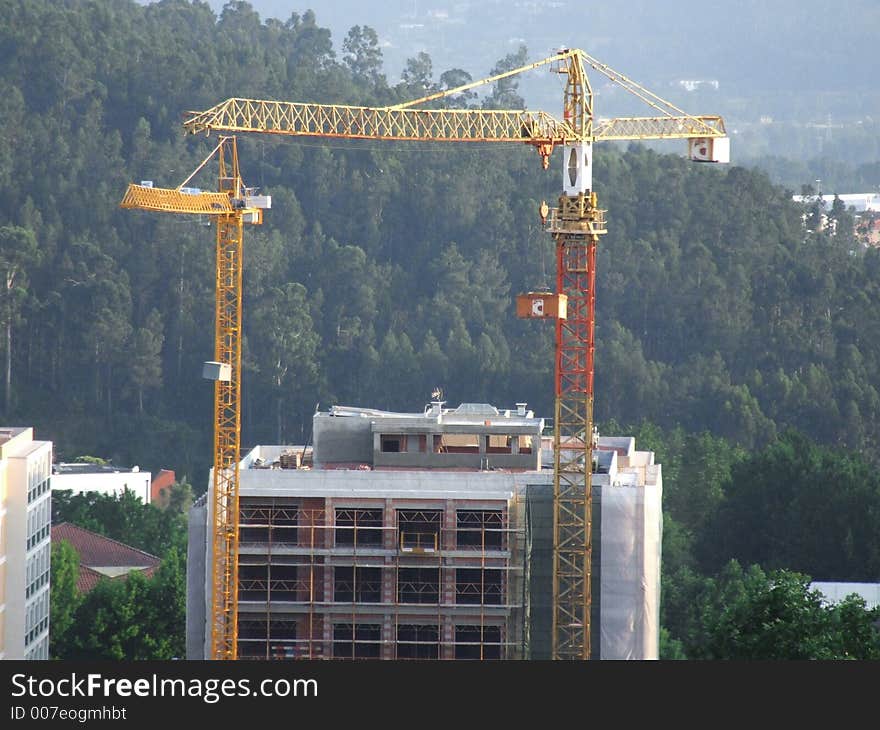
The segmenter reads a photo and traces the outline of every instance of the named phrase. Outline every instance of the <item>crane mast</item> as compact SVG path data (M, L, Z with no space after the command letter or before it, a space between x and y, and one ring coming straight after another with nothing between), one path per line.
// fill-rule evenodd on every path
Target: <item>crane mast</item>
M571 56L552 65L553 70L566 76L563 113L580 135L578 139L563 145L563 191L546 227L554 238L556 258L556 293L567 298L567 317L556 317L554 384L553 569L552 658L573 660L588 659L591 651L592 469L593 395L596 252L599 236L605 232L604 211L598 209L596 196L592 189L592 150L591 135L593 93L579 56Z
M567 307L556 307L554 377L554 499L552 658L582 661L591 656L592 477L596 255L599 237L606 233L605 218L592 185L593 143L601 141L687 139L689 158L702 162L728 162L730 145L721 116L689 114L582 51L565 49L552 56L514 70L386 108L231 98L207 110L188 112L183 126L191 133L218 131L329 138L455 142L518 142L536 148L546 170L554 148L562 146L562 192L554 209L541 205L545 229L554 237L556 258L556 298L567 301ZM423 108L423 104L546 65L566 77L562 120L542 111ZM594 93L586 72L587 65L652 108L653 116L599 119L593 111ZM225 515L217 512L215 540L221 539L221 521L229 520L220 545L228 557L236 555L238 514L230 500ZM230 255L230 273L236 265L235 232L223 233L223 225L218 220L218 310L234 310L232 303L220 298L220 248ZM235 616L214 616L227 640L226 651L235 658ZM215 591L234 585L234 562L227 562L220 581L215 575ZM230 451L221 453L218 439L215 464L232 454L232 424L229 420ZM221 595L224 604L234 610L235 596ZM217 424L224 419L218 409ZM229 245L221 242L228 235Z
M213 539L212 582L214 589L211 632L212 658L233 660L237 658L237 618L238 614L237 565L239 526L239 473L241 398L242 266L243 244L243 215L237 211L218 217L216 222L215 319L214 343L215 361L229 367L214 381L213 500ZM243 200L243 186L238 165L237 148L232 146L231 165L226 160L221 146L219 158L219 189L235 200Z

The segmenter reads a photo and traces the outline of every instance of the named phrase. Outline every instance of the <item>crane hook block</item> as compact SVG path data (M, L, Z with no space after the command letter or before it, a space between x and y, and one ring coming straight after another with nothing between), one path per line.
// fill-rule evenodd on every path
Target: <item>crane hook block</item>
M549 213L549 207L546 201L542 201L539 207L539 213L541 220L542 226L545 224Z

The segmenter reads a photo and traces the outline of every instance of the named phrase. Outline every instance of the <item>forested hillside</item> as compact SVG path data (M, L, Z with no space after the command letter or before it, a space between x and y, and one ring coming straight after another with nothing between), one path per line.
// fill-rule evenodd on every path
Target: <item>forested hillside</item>
M599 150L594 181L610 224L599 254L595 413L608 432L635 432L641 446L654 449L664 469L664 655L854 655L843 639L811 648L808 630L797 648L761 634L751 648L725 646L731 620L749 624L777 584L790 587L780 611L817 609L802 576L764 572L790 568L824 579L877 580L880 436L880 255L853 240L851 215L835 207L836 235L816 232L811 213L791 203L791 193L752 169L690 165L672 144L668 155L638 147ZM167 188L181 183L209 152L215 140L183 135L181 114L235 96L386 105L486 75L481 68L435 69L426 54L410 60L400 84L387 84L375 32L356 26L336 48L310 11L264 22L247 3L229 3L218 18L206 3L165 0L145 7L128 0L0 1L0 268L5 276L0 313L4 424L36 425L38 437L52 439L61 459L90 453L151 469L172 468L202 492L210 458L211 388L201 377L201 362L212 358L214 231L200 219L122 211L117 206L129 181L149 180ZM559 195L558 151L547 174L532 149L517 146L333 143L250 137L239 142L245 180L274 197L263 226L246 229L244 444L307 442L316 402L419 410L438 385L449 402L486 401L505 406L524 399L542 416L552 414L552 330L514 317L514 294L552 283L555 263L550 238L539 228L538 205ZM519 106L517 85L509 81L484 95L453 98L451 105ZM496 64L497 71L527 61L525 49ZM848 608L820 619L845 624ZM718 597L736 594L731 615ZM763 566L743 572L730 558ZM192 184L213 187L210 170ZM858 651L880 652L875 636Z
M169 0L143 7L133 2L98 0L65 3L3 0L0 33L0 182L4 325L10 329L11 378L3 409L4 422L31 423L65 455L89 453L185 472L200 490L207 468L210 387L200 380L200 363L211 358L213 231L198 219L120 211L117 206L128 181L151 179L163 187L179 184L209 151L212 141L183 135L180 115L232 96L384 104L485 74L489 69L433 69L427 55L412 59L400 85L389 87L382 73L380 52L370 28L355 28L336 49L311 12L264 22L246 3L230 4L218 18L206 4ZM274 197L264 226L246 231L244 443L307 440L315 403L420 409L435 385L452 401L529 402L540 413L551 413L551 328L514 319L512 296L553 280L551 242L538 226L537 203L558 196L558 157L546 174L532 150L515 146L348 144L250 138L240 144L245 179ZM853 244L844 212L837 237L804 233L799 209L763 175L743 168L714 169L686 164L672 145L668 156L638 148L601 151L595 183L611 225L601 244L598 292L597 417L706 429L752 447L790 425L824 442L878 453L879 256ZM454 104L517 104L515 84L493 90L491 99L457 99Z

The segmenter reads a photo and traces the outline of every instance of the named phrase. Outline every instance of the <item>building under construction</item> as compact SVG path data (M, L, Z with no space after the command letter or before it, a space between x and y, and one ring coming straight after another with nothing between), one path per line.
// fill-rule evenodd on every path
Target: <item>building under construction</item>
M547 659L551 654L553 555L553 439L544 436L545 424L523 405L503 411L486 404L463 404L453 410L436 401L418 413L397 413L337 406L314 415L314 447L256 446L240 463L240 529L238 563L238 656L243 659ZM633 438L596 438L593 455L592 655L602 659L652 659L658 657L662 478L651 452L636 451ZM193 660L210 656L211 545L208 494L190 511L187 613L187 656Z

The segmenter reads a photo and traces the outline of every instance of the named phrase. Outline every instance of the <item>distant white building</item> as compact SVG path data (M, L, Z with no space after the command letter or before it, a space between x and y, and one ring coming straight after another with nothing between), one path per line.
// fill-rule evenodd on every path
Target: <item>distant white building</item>
M846 207L848 209L852 208L856 213L873 212L880 212L880 193L854 193L850 194L840 194L836 196L833 194L821 196L823 207L826 211L831 211L835 197L838 197ZM793 195L792 200L798 204L810 203L818 197L814 195Z
M114 466L83 463L62 463L54 466L51 478L51 491L70 490L75 494L81 494L94 492L117 497L122 495L126 489L132 491L139 500L145 504L151 502L151 473L140 471L138 465L126 470Z
M831 582L813 582L809 585L811 590L817 590L822 593L829 603L835 604L841 602L851 594L857 594L865 600L867 609L872 609L880 606L880 583Z
M682 88L689 92L692 92L702 88L710 88L718 91L720 84L717 79L680 79L677 83Z

